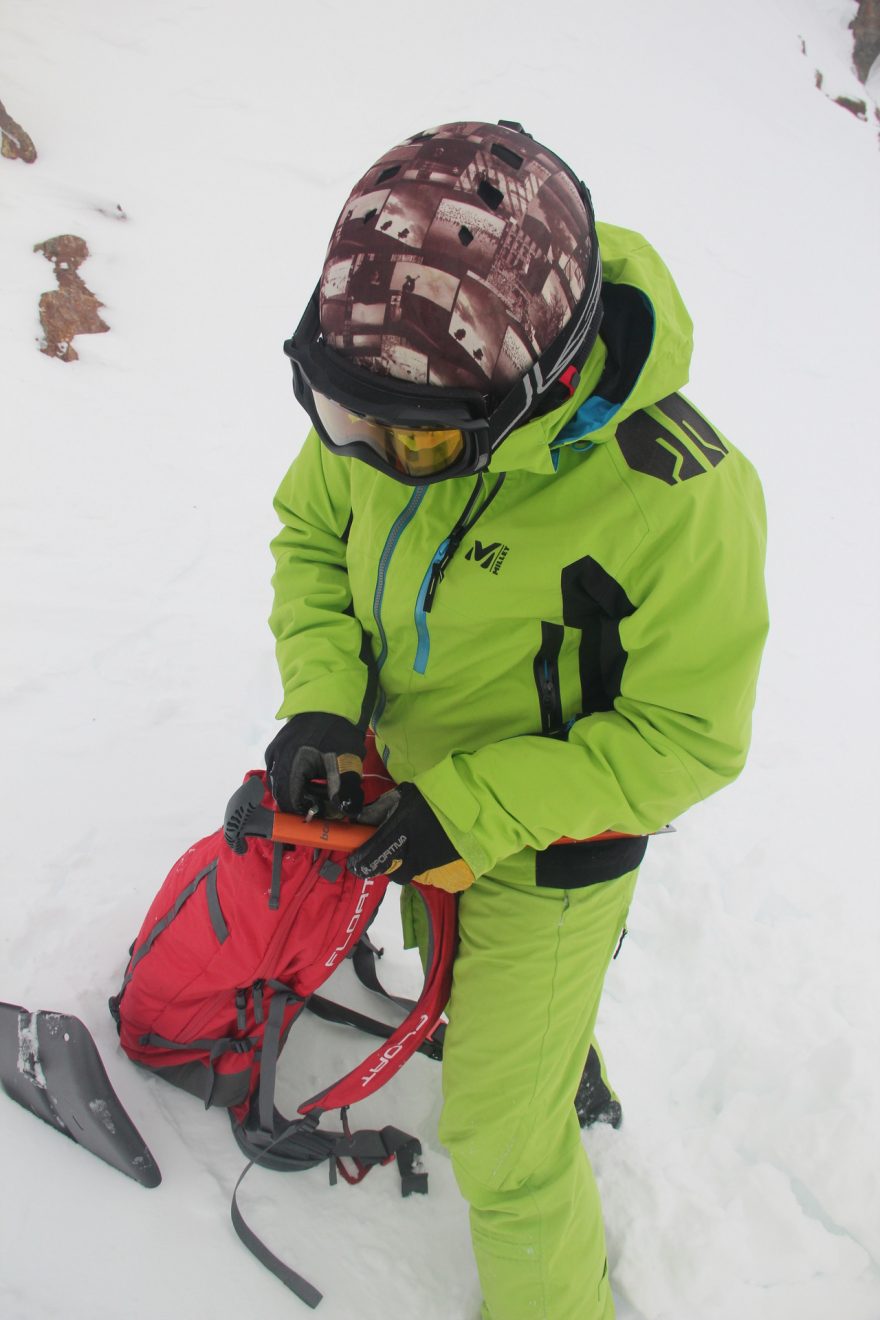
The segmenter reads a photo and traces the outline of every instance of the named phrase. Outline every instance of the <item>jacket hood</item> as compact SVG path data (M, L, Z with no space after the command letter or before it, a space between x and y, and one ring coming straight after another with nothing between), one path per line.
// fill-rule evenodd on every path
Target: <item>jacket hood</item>
M603 264L603 319L600 335L583 369L575 396L558 408L525 424L505 439L490 464L490 471L527 470L551 474L556 469L559 450L567 445L589 446L609 440L623 418L680 390L687 381L693 346L693 324L667 266L644 237L633 231L598 222L597 227Z

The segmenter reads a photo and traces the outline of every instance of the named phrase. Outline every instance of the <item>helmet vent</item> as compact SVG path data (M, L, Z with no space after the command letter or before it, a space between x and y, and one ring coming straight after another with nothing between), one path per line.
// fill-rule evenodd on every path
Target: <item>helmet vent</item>
M478 195L494 212L498 209L504 199L504 193L490 183L489 180L484 178L481 182L477 190Z
M524 162L524 158L502 144L498 143L493 143L490 153L512 168L518 170L521 168Z
M462 226L459 230L458 235L459 240L463 246L467 246L474 240L474 235L466 226Z
M377 185L381 184L386 181L392 178L399 173L400 167L399 165L393 165L384 169L379 175L376 181Z

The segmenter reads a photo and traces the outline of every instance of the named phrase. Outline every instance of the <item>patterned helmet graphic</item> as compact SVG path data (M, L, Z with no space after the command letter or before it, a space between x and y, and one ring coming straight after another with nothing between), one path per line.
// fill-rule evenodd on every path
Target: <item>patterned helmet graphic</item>
M583 295L597 240L575 180L557 157L523 133L501 126L463 121L419 133L384 154L357 182L340 214L327 252L320 287L320 322L327 344L364 368L411 382L446 387L469 387L499 398L525 373L569 321Z

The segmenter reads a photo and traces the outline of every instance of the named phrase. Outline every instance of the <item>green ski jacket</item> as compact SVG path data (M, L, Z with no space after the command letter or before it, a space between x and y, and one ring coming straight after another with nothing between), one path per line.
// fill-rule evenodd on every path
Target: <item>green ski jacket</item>
M656 830L736 777L744 764L767 615L763 578L765 519L760 483L751 464L678 393L688 378L693 326L670 275L653 248L637 233L599 224L604 273L602 330L571 401L521 427L502 443L486 474L410 488L360 462L332 455L312 431L277 492L275 507L284 527L271 544L276 562L271 620L285 695L278 717L324 710L373 729L394 779L414 781L475 875L496 871L507 858L515 865L571 850L547 847L562 836L583 840L607 830L639 835Z

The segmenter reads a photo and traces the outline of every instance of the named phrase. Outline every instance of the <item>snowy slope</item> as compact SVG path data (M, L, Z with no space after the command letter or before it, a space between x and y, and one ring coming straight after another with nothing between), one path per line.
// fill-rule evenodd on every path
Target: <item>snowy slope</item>
M698 328L690 395L755 462L765 481L771 526L769 577L773 618L749 768L735 787L691 812L647 857L624 951L609 976L600 1034L626 1113L624 1129L585 1138L602 1186L619 1320L878 1320L880 1312L878 865L871 848L877 796L877 241L880 193L876 124L861 124L814 88L814 67L845 82L846 0L739 0L731 16L697 0L513 7L499 0L386 10L341 0L320 5L184 0L5 0L0 48L0 98L37 144L37 164L0 160L0 229L3 471L0 690L4 831L0 856L0 996L18 1003L79 1013L93 1028L120 1094L165 1172L162 1188L145 1193L0 1099L0 1316L5 1320L206 1320L219 1314L294 1316L300 1307L242 1251L228 1222L228 1199L242 1163L222 1116L136 1073L119 1054L105 1004L153 891L184 846L211 829L244 768L259 763L280 696L269 633L271 494L304 433L280 350L316 280L327 236L349 184L384 147L425 126L455 118L517 118L585 175L601 217L646 232L672 267ZM480 1300L462 1204L437 1138L438 1070L419 1057L356 1118L393 1122L422 1136L432 1179L431 1196L402 1201L388 1169L356 1189L326 1187L324 1174L252 1174L246 1205L273 1245L325 1290L324 1320L475 1320ZM67 231L84 236L93 254L79 273L103 303L111 333L77 340L80 361L66 366L36 352L38 295L55 281L34 243ZM285 1059L289 1107L354 1059L350 1041L311 1023ZM410 959L388 953L401 987L416 983ZM399 946L390 909L380 932L390 950Z

